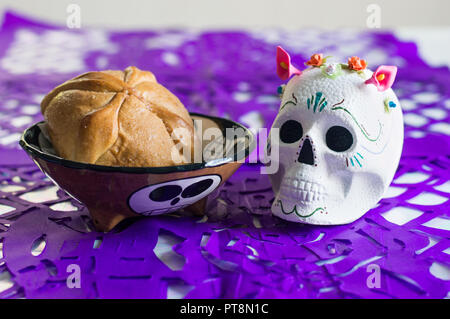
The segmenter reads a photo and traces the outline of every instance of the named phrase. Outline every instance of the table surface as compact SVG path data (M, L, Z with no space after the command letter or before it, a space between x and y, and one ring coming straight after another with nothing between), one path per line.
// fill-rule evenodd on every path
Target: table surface
M6 13L0 37L0 93L2 97L0 107L0 297L5 298L134 298L397 298L443 298L448 296L450 275L449 163L450 108L448 44L430 37L430 31L404 30L375 32L306 30L294 31L276 30L229 32L138 31L116 32L105 30L69 30ZM200 218L181 213L139 220L122 229L106 234L94 232L87 211L49 181L18 147L17 142L24 128L41 119L39 101L52 87L77 74L90 69L121 68L132 64L151 71L193 111L232 118L252 127L268 127L279 107L276 92L279 81L274 72L274 47L281 43L292 55L294 62L300 65L314 52L324 52L343 62L350 54L365 57L370 65L395 64L399 66L398 78L394 87L405 115L405 145L399 168L392 184L378 205L359 220L349 225L326 227L291 224L270 216L270 205L273 195L267 176L259 174L259 165L243 165L223 188L218 199L211 203L205 216ZM67 289L67 266L78 264L82 270L82 289ZM367 286L368 268L371 264L381 267L381 287L374 289ZM439 29L434 34L448 34L448 29Z

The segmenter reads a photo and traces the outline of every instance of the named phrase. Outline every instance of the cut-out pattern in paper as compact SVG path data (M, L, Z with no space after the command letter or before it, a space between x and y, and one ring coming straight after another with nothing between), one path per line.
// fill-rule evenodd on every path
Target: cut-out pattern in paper
M196 34L175 31L161 32L103 32L99 35L83 30L73 31L37 23L8 13L3 22L0 40L0 243L0 298L333 298L445 298L450 288L448 277L450 266L448 225L450 206L448 185L450 172L448 125L450 121L449 70L429 67L419 58L414 44L401 42L388 33L363 33L302 31L281 33L269 30L265 33L215 32ZM293 224L270 215L273 195L267 175L260 175L260 164L243 165L222 188L216 200L210 203L206 215L200 217L181 212L127 221L108 234L95 232L85 208L52 185L18 147L17 142L24 128L41 119L39 103L45 93L68 78L90 69L122 69L130 64L153 71L161 82L176 94L191 111L239 119L251 112L258 112L262 126L269 127L278 111L279 99L275 89L281 84L272 68L278 43L296 55L293 60L306 62L313 50L326 52L340 60L356 55L367 60L369 65L394 64L399 66L395 89L405 113L424 118L413 125L406 123L404 152L396 176L388 194L362 218L349 225L322 227ZM26 50L11 63L13 49L35 47L37 39L46 39L46 53L36 58L34 50ZM69 289L65 283L72 265L78 265L81 273L81 289ZM372 265L380 266L380 287L369 288ZM79 54L74 61L61 58L67 45ZM436 119L436 112L424 112L428 109L441 109ZM86 44L94 38L98 43L92 46Z

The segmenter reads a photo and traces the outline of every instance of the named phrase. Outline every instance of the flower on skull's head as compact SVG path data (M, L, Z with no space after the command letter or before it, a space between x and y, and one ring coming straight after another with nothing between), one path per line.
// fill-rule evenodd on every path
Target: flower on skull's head
M322 72L323 74L332 79L334 79L342 74L342 68L341 64L335 63L331 63L325 65L325 64L321 66Z
M367 66L367 65L366 61L356 56L352 56L352 57L348 59L348 66L350 70L360 71L365 69Z
M322 53L318 53L320 54L313 54L310 58L310 60L306 62L306 65L308 65L316 67L320 67L325 61Z
M379 92L380 91L385 91L391 87L395 80L396 75L397 71L397 67L393 66L389 66L381 65L376 70L369 79L364 82L367 84L372 84L376 86Z

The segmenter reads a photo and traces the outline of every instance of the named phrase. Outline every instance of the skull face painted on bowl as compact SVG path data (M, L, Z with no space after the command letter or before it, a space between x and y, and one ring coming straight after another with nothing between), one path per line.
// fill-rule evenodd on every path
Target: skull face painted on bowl
M144 187L136 191L129 197L128 204L131 209L136 213L148 216L151 215L157 215L174 211L188 206L196 202L205 197L215 190L219 185L222 178L218 175L205 175L194 177L175 180L152 185Z
M269 154L271 161L278 161L279 170L270 176L275 196L271 211L277 216L290 221L324 225L346 224L354 221L376 205L391 182L399 162L403 143L403 122L401 109L396 96L390 88L395 77L396 67L381 66L374 72L367 70L354 70L342 64L317 66L307 69L302 72L292 67L287 59L278 74L283 78L296 74L284 87L280 109L271 129L269 141L278 142L279 154ZM281 65L279 57L276 65ZM267 148L274 150L273 146Z

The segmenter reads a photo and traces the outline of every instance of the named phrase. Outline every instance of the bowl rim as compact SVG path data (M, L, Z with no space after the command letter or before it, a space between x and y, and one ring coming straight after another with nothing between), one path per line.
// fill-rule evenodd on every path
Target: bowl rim
M237 162L236 160L230 157L226 157L205 162L171 166L153 167L136 167L114 166L109 166L86 163L68 160L52 154L46 153L32 145L27 140L32 131L39 129L38 125L46 121L41 121L35 123L29 127L23 132L19 142L20 145L31 157L35 157L70 168L91 170L105 172L131 173L140 174L146 173L157 174L192 171L210 167L218 167L228 163ZM192 116L207 118L217 123L226 124L221 128L224 129L235 126L241 127L250 138L249 144L245 149L245 155L244 159L247 158L254 149L255 145L255 138L251 130L241 124L230 119L202 114L193 112L188 113Z

